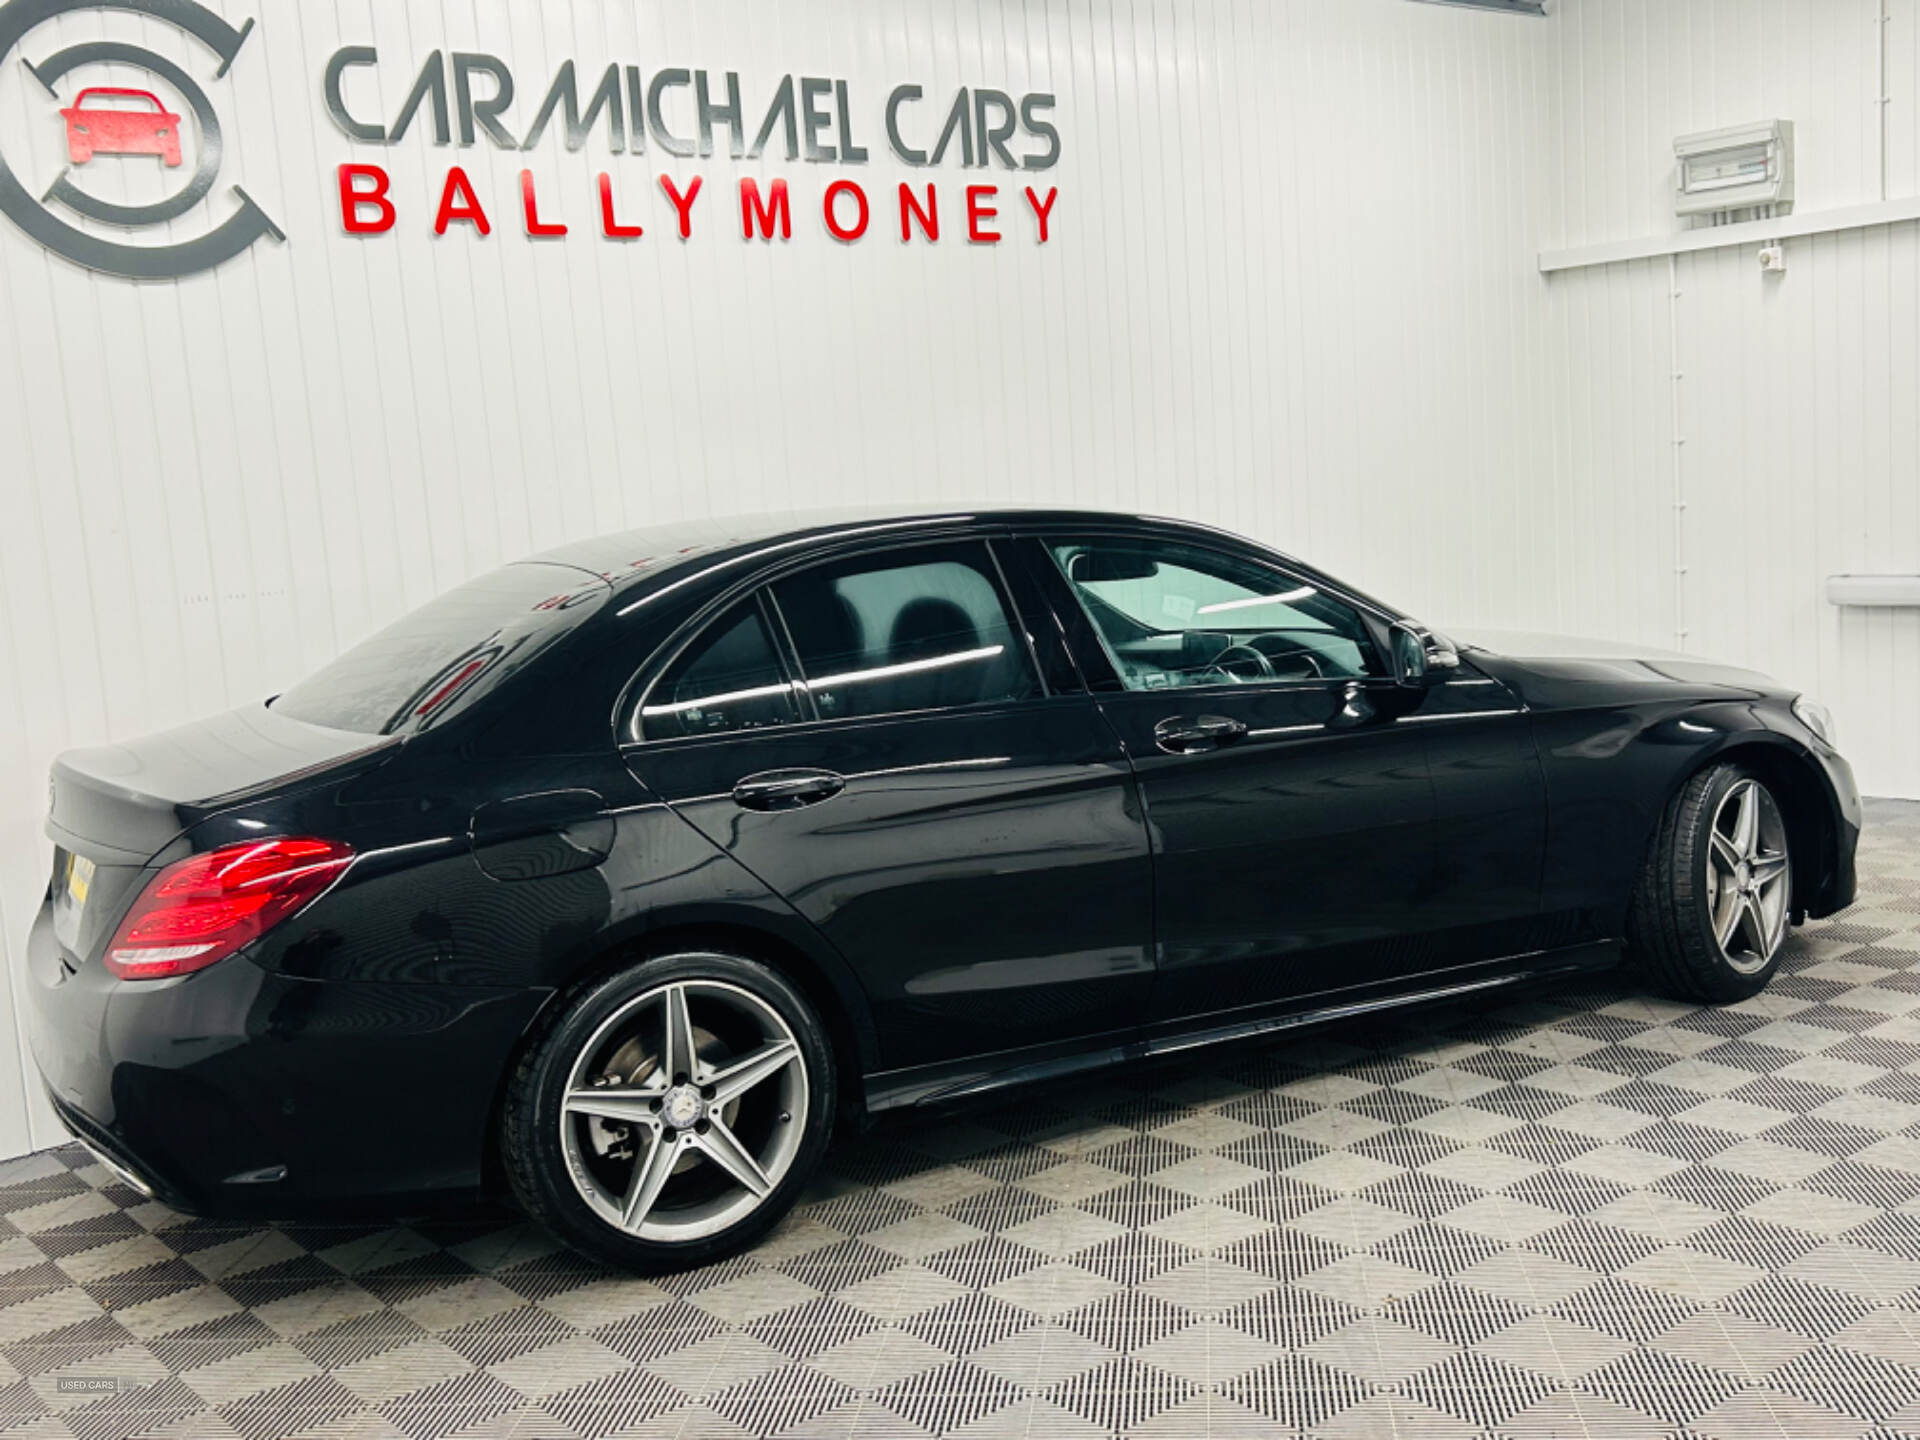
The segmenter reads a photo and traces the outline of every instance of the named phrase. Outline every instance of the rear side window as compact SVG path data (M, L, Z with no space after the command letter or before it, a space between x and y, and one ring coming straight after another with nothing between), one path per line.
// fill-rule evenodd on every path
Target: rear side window
M795 695L780 662L757 601L749 597L716 620L684 650L649 691L638 716L638 729L643 739L656 740L791 724L801 718Z
M991 559L983 543L958 543L892 551L818 567L778 581L770 588L793 641L803 685L821 719L840 719L1018 700L1040 691L1021 633L1013 623Z
M522 562L493 571L445 593L355 647L274 699L271 708L294 719L333 729L382 735L424 728L460 711L534 659L590 615L611 591L609 585L570 567Z

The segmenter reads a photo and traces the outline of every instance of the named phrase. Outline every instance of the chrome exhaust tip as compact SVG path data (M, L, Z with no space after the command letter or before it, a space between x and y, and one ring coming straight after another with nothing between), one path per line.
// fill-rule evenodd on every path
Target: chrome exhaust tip
M151 1185L112 1156L84 1137L80 1137L80 1142L93 1158L113 1176L146 1199L155 1199Z

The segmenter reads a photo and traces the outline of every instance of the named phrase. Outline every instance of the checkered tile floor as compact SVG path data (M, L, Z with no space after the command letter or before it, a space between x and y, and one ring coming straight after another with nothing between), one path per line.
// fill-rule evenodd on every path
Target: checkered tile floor
M1920 1436L1920 805L1873 804L1856 909L1797 934L1783 974L1763 998L1722 1011L1669 1005L1614 979L1496 1009L1424 1012L1028 1096L940 1123L894 1123L837 1153L830 1176L756 1254L700 1272L648 1282L594 1271L509 1215L394 1228L249 1228L188 1220L139 1199L70 1147L0 1166L0 1428L7 1436L357 1437L1421 1436ZM79 1377L117 1378L121 1391L85 1395L59 1385Z

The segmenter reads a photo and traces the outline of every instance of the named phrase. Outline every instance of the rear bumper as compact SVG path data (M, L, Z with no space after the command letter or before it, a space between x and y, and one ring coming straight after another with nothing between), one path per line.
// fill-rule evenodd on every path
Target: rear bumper
M47 1093L49 1102L62 1122L94 1157L124 1183L144 1196L161 1201L176 1209L189 1209L188 1202L170 1190L164 1181L157 1180L143 1170L141 1161L122 1150L117 1138L84 1114L65 1102L49 1086Z
M181 980L124 983L60 950L44 906L28 946L30 1045L55 1110L79 1138L159 1200L190 1213L261 1219L395 1214L469 1197L479 1190L492 1105L509 1056L546 992L294 979L265 972L241 954Z

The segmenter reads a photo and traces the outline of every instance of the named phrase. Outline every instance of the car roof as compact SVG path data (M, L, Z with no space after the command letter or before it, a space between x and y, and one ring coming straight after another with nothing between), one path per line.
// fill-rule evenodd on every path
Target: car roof
M1242 536L1193 521L1087 508L992 503L978 506L915 507L911 505L796 510L693 520L576 540L518 562L563 565L595 575L629 596L620 613L710 575L718 575L736 562L770 556L784 549L892 533L906 539L919 532L985 531L1004 526L1064 526L1168 532L1252 549L1285 562L1291 570L1391 619L1397 611L1304 562Z
M786 543L808 541L830 543L837 539L895 530L901 533L1055 522L1109 526L1170 526L1247 542L1191 522L1097 510L1019 506L998 502L989 506L907 506L826 508L710 518L646 527L574 541L528 557L526 563L558 564L584 570L621 587L696 564L709 564Z

